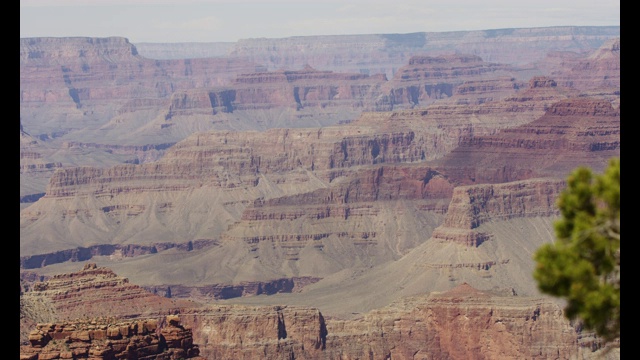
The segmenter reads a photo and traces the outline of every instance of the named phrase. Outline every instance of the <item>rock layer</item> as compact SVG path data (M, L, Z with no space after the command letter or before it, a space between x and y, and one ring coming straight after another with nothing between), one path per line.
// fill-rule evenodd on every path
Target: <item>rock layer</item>
M522 181L488 185L474 185L458 187L454 189L444 222L441 226L434 230L432 237L437 240L446 242L451 241L469 246L477 247L483 242L490 239L490 235L473 230L488 221L499 221L519 217L542 217L557 216L559 213L555 203L558 196L565 186L564 181L551 179L537 179Z
M476 290L465 283L447 292L410 297L351 320L326 318L317 309L292 306L197 305L187 302L175 311L178 315L135 316L128 320L112 316L96 317L95 308L84 313L85 319L60 320L38 325L29 332L29 345L21 346L21 359L90 358L108 358L124 351L157 359L197 358L199 354L205 358L318 359L398 358L402 359L431 358L454 359L458 358L485 359L526 357L534 359L571 358L589 359L598 357L603 343L592 334L583 332L579 324L571 324L565 319L559 306L545 298L504 295ZM109 290L125 296L125 304L143 306L155 296L149 293L147 297L126 296L132 289L100 286L98 279L110 270L88 266L81 272L57 276L58 280L80 277L89 281L67 282L66 290L83 294L95 292L96 288L85 284L94 283L105 295ZM51 297L54 306L60 308L64 299ZM35 288L43 287L45 283L36 283Z
M539 177L552 176L562 178L568 175L569 171L579 165L588 166L597 171L601 171L611 156L620 156L620 109L614 107L611 101L586 98L579 98L559 101L547 109L544 116L526 125L502 130L497 134L485 136L476 136L463 141L460 147L438 161L442 166L437 168L444 172L448 169L463 173L479 182L498 182L509 181L507 174L524 174L529 177Z
M179 316L171 315L165 318L162 323L155 319L141 319L126 321L119 321L114 318L100 318L91 320L44 324L38 324L29 336L29 345L23 345L20 349L20 360L67 359L117 359L121 358L134 359L165 360L193 359L204 360L199 354L199 347L194 344L191 330L181 326Z

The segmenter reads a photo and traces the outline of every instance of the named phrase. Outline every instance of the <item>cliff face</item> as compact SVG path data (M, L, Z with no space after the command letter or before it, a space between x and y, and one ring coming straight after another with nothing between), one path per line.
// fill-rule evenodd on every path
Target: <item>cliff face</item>
M59 137L66 135L69 140L92 142L88 134L76 139L69 135L80 129L108 126L113 118L117 118L116 124L120 123L120 127L140 126L139 121L147 122L156 117L174 91L221 85L231 80L239 73L254 72L260 68L238 59L216 58L170 60L152 60L139 55L135 46L126 39L117 37L105 38L79 38L24 38L20 40L20 88L21 120L28 132L35 136ZM100 141L121 144L126 141L124 133L109 135L102 130L102 136L94 137Z
M277 69L290 66L295 68L307 64L319 69L346 72L366 72L370 74L381 73L390 78L414 55L463 53L480 56L486 61L513 64L526 64L544 57L548 51L563 50L578 52L586 48L596 48L605 41L619 35L619 27L552 27L531 29L512 29L448 32L422 32L406 34L354 35L330 36L296 37L277 39L247 39L238 41L230 54L247 60L266 65L268 69Z
M448 292L426 296L409 298L386 307L366 314L361 319L348 321L328 321L327 350L340 348L339 355L346 359L372 358L423 359L435 358L446 359L496 359L501 358L562 359L590 357L590 353L601 345L598 341L582 341L579 332L564 319L561 310L557 305L540 298L529 298L498 296L479 291L464 283Z
M65 320L56 312L51 322L38 324L29 329L20 351L22 359L91 358L111 358L119 356L144 356L149 359L207 358L322 359L398 358L402 359L431 358L454 359L458 358L485 359L525 357L535 359L588 359L597 357L603 343L590 333L583 332L578 324L572 325L565 319L559 306L545 298L503 295L477 290L465 283L447 292L409 297L351 320L327 318L315 308L288 306L198 305L194 302L184 303L173 314L137 315L133 313L98 316L97 308L88 309L81 318ZM146 297L131 295L132 287L103 286L99 278L112 271L88 265L80 272L57 276L59 280L64 278L80 280L57 285L60 290L89 295L99 290L104 294L117 294L123 298L123 306L143 307L159 296L148 293ZM55 308L60 309L69 304L59 297L47 296ZM50 282L35 282L33 290L25 292L25 296L43 286L53 287Z
M620 109L614 107L610 101L585 98L579 98L555 103L547 109L544 116L526 125L509 129L505 129L494 135L478 136L463 142L460 147L438 161L444 168L454 169L465 172L479 182L494 182L500 178L504 178L506 172L517 173L528 173L530 177L556 176L563 177L568 174L568 170L578 166L573 164L579 163L599 171L606 165L608 158L620 155Z
M576 57L575 54L559 53L552 53L547 58L540 61L540 67L552 69L550 73L561 85L573 87L586 91L594 92L592 91L615 93L620 91L620 37L610 39L605 42L595 51L590 54L586 57Z
M386 80L385 76L370 76L363 74L351 73L335 73L328 71L319 71L307 66L303 70L240 74L234 79L232 83L223 88L210 90L204 89L193 91L180 92L173 95L168 113L165 117L169 119L177 115L186 115L195 113L214 114L221 112L231 113L235 111L250 110L262 110L280 108L290 108L298 111L307 108L325 109L334 107L363 108L377 96L380 87Z
M514 93L518 86L515 82L513 76L517 73L516 69L504 64L487 63L477 56L461 54L457 55L427 56L414 56L409 59L408 64L398 69L394 76L383 88L384 92L375 102L377 110L388 110L424 106L441 99L446 99L456 95L468 95L475 92L482 92L486 98L489 92L496 96L497 85L487 87L472 85L477 81L485 81L490 78L495 81L501 78L513 84L501 87L501 95L505 96ZM463 86L462 90L457 90L458 86Z
M21 91L21 105L26 106L32 103L67 102L72 101L79 109L86 101L88 107L95 101L123 101L133 98L165 98L177 89L212 86L233 78L237 72L254 72L256 67L243 61L217 58L171 60L153 60L140 56L135 46L124 38L24 38L20 39Z
M432 236L436 240L446 242L450 241L470 246L477 247L483 242L490 239L491 235L473 230L488 221L503 221L511 218L528 217L547 217L559 215L555 202L565 185L563 181L550 179L535 179L516 182L488 185L475 185L455 187L443 224L435 230Z
M20 349L20 358L32 360L47 359L107 359L126 358L168 360L191 359L202 360L206 359L199 356L199 347L194 344L191 330L181 326L179 316L171 315L163 319L164 324L155 319L144 319L124 321L119 321L115 318L101 318L90 320L40 324L29 335L29 345L22 345Z
M512 127L532 121L544 113L544 108L567 96L556 88L532 86L516 97L474 105L450 103L431 106L422 110L410 110L387 113L366 113L350 124L314 129L274 129L263 132L221 131L195 134L165 151L165 156L156 162L120 165L109 168L81 167L62 169L53 174L46 195L22 214L22 247L25 256L35 254L29 245L38 238L40 251L49 252L63 250L51 236L61 231L81 248L102 244L115 244L147 245L164 242L179 243L201 239L216 239L234 222L240 220L243 209L255 199L298 195L330 187L333 181L354 177L354 184L368 183L376 178L355 180L364 174L349 169L360 166L373 166L370 176L383 164L417 163L441 158L459 145L479 136L493 134L499 129ZM184 201L215 201L223 206L200 212L186 221L177 209L194 207ZM472 182L472 177L463 172L461 176L449 170L449 181L459 185ZM362 201L401 199L393 194L372 195ZM507 171L498 180L523 178L523 174ZM404 172L390 167L390 176L402 177ZM348 196L354 197L362 186L353 185ZM207 227L192 226L194 222L210 223ZM371 233L379 230L368 228L358 232ZM153 235L138 231L145 228L151 230ZM154 214L152 224L147 214ZM387 188L370 191L385 192ZM336 208L337 214L345 210ZM90 240L86 233L94 234ZM315 195L305 196L311 200Z
M21 38L21 121L27 134L47 144L45 151L24 148L21 164L21 206L26 207L45 192L46 182L56 168L87 165L105 167L126 163L143 163L158 159L164 153L160 147L180 141L193 132L214 129L231 129L235 130L326 126L354 120L363 111L383 111L422 107L449 99L458 104L480 104L514 95L527 86L523 81L535 73L557 74L559 84L599 92L594 86L609 86L619 79L619 58L616 66L615 53L619 54L619 41L585 59L583 54L619 36L619 27L569 27L537 29L518 29L469 32L293 38L285 39L253 39L231 44L177 44L187 51L182 59L151 59L125 38ZM543 61L530 66L513 66L538 59L547 52L560 50L572 53L574 62ZM615 99L620 90L610 89L608 97ZM189 50L201 46L204 51Z

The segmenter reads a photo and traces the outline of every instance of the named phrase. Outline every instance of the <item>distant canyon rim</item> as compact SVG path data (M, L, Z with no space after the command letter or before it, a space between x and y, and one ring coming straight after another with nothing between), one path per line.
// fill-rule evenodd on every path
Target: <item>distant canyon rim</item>
M127 349L150 358L380 359L619 358L619 348L605 352L601 340L563 317L561 301L540 294L533 279L533 254L540 245L554 240L553 221L559 216L555 203L569 173L578 165L601 171L612 157L620 157L620 27L564 27L379 35L324 36L242 40L231 44L132 44L125 38L20 38L20 199L21 359L113 358ZM131 319L143 320L134 332Z

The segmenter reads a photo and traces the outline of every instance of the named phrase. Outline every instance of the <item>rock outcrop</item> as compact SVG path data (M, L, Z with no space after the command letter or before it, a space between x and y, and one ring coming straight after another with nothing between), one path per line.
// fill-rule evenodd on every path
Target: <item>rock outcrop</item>
M452 199L447 210L443 224L433 231L432 237L437 240L446 242L450 241L470 246L476 247L490 238L489 234L479 232L473 229L488 221L499 221L519 217L532 217L539 216L544 217L555 216L559 214L556 204L556 200L565 185L564 181L551 179L536 179L523 181L486 185L475 185L456 187L453 191Z
M56 319L61 320L70 320L84 317L88 314L94 317L113 317L126 318L168 314L190 303L179 300L175 300L157 296L117 275L110 269L102 267L97 267L95 263L87 263L81 271L77 272L52 276L41 282L33 282L27 291L22 294L21 301L30 304L39 303L47 305Z
M328 321L327 349L341 349L337 353L344 359L358 359L368 357L376 359L392 358L405 359L481 359L520 358L541 359L558 358L562 359L595 357L594 351L601 347L602 343L593 337L589 339L580 334L577 326L573 326L565 319L559 306L545 299L513 296L501 296L476 290L465 283L447 292L409 298L366 314L361 319L346 321Z
M409 59L408 64L400 68L389 82L384 84L382 93L375 101L374 110L389 110L406 108L423 107L441 99L447 99L455 95L475 95L498 100L498 96L506 97L515 93L519 86L513 77L517 70L507 65L484 62L479 56L460 54L436 56L414 56ZM487 81L487 78L496 79L506 78L508 85L474 85L475 82ZM464 86L458 91L457 86ZM492 93L492 97L484 92Z
M95 308L89 308L81 319L65 320L58 318L32 327L20 349L21 359L128 358L172 360L182 358L204 359L225 358L298 359L425 358L455 359L459 358L480 359L513 358L525 357L535 359L590 359L599 357L605 347L601 340L565 318L559 305L543 297L531 297L480 291L465 283L445 292L408 297L351 319L327 318L316 308L295 306L253 306L185 303L170 314L119 317L111 315L98 316ZM70 279L80 277L86 281L69 282L65 289L73 293L90 294L101 287L98 278L110 270L89 265L79 273L56 275L58 279ZM128 295L132 288L106 287L101 291L117 293L127 299L125 304L143 306L158 295L149 294L144 298ZM52 304L59 309L61 299L51 297ZM80 301L90 302L92 297L82 297ZM608 354L619 354L619 347Z
M140 319L124 321L113 318L101 318L68 322L40 324L29 334L29 345L22 345L20 349L20 360L69 359L130 359L173 360L186 359L205 360L199 354L199 347L193 343L192 330L180 325L180 318L175 315L169 315L160 322L156 319Z

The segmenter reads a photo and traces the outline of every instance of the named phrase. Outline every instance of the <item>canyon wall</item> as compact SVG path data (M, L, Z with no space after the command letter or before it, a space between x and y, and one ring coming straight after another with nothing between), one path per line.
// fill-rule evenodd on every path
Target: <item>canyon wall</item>
M308 64L317 69L350 72L381 73L392 79L397 70L413 55L432 54L463 53L480 56L486 61L513 64L527 64L543 57L550 50L564 50L578 52L586 48L598 48L604 41L620 35L619 27L550 27L527 29L503 29L472 31L444 32L420 32L408 34L352 35L292 37L279 39L245 39L237 42L230 55L265 65L270 70Z
M98 316L94 310L83 313L83 318L55 321L39 324L30 329L20 349L21 359L104 358L136 354L150 359L207 358L322 359L397 358L401 359L430 358L454 359L458 358L487 359L521 357L536 359L588 359L600 357L604 347L601 340L565 319L559 306L548 299L497 294L477 290L467 284L463 284L446 292L410 297L350 320L327 318L317 309L291 306L197 305L184 303L173 315L135 316L125 319L114 316ZM146 297L126 296L132 288L114 286L86 285L111 270L89 266L78 273L67 274L59 278L81 278L87 281L69 283L57 288L80 293L92 293L99 287L103 293L113 292L123 295L123 309L134 304L142 307L156 296L149 293ZM41 294L59 308L64 306L57 297ZM35 283L33 291L38 292L43 283ZM608 354L616 355L616 348Z

